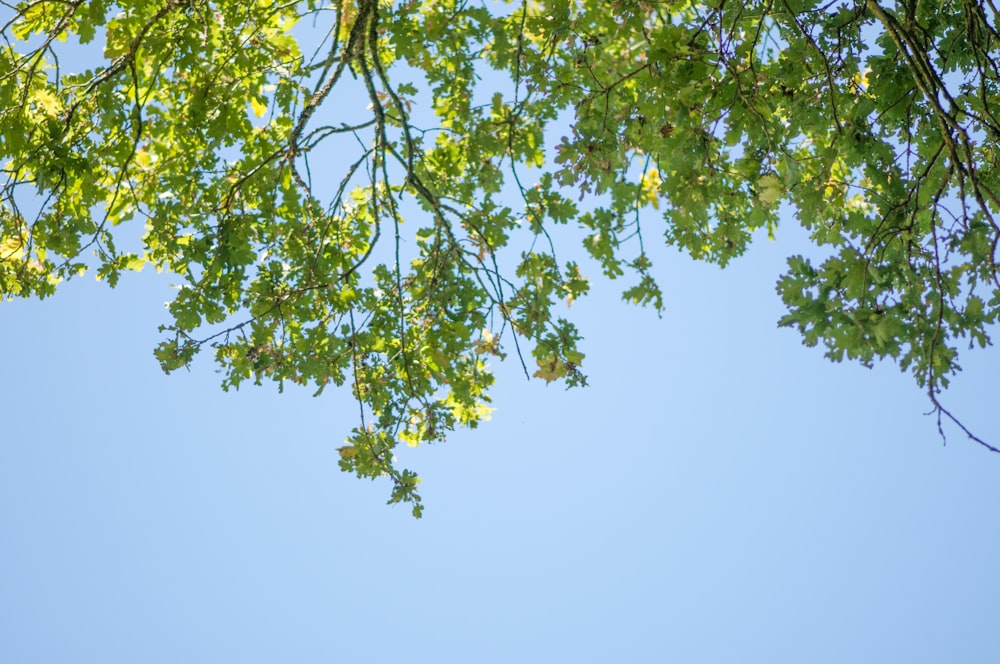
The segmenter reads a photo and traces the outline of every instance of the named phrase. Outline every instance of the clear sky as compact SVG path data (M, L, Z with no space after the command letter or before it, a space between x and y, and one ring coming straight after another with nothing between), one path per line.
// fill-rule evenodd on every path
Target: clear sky
M664 250L659 271L670 294L665 318L620 303L610 287L573 306L586 335L591 388L571 391L524 380L513 362L501 367L493 422L404 457L423 474L426 517L416 522L405 508L384 506L387 486L358 481L338 472L336 450L354 421L354 405L348 395L259 388L224 394L210 361L166 377L151 356L169 280L147 272L127 279L114 292L86 277L70 283L53 300L0 305L0 345L4 350L0 458L0 663L385 662L993 662L1000 651L999 458L956 435L943 447L923 396L896 368L833 365L774 323L782 311L772 285L797 235L792 228L722 272ZM996 352L972 355L947 401L985 436L996 441Z
M952 430L944 447L923 393L893 366L832 365L791 331L775 328L783 309L773 288L788 255L809 249L792 221L722 272L661 247L653 253L667 305L664 317L619 302L620 286L595 278L594 292L569 310L584 335L589 388L570 391L525 380L514 357L497 368L494 420L477 430L457 432L445 444L400 452L401 462L422 474L425 518L414 521L406 507L387 507L388 484L362 482L339 472L337 451L356 419L356 405L346 392L251 387L225 394L209 358L167 377L151 355L171 292L169 277L150 272L125 277L114 291L86 276L67 284L51 300L0 303L0 664L415 663L609 662L752 663L994 663L1000 652L1000 459ZM1000 353L971 352L945 403L984 439L1000 444L997 398Z

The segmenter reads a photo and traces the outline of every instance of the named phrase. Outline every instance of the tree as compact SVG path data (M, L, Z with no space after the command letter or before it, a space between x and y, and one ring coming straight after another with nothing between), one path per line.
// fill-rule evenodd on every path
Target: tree
M892 358L926 390L941 423L949 418L986 449L999 451L967 430L938 400L958 365L958 343L986 345L1000 309L996 256L1000 233L1000 89L998 9L986 1L769 0L689 2L557 0L487 4L462 1L313 0L281 3L264 0L29 0L7 10L0 66L0 143L4 180L0 202L0 292L9 297L47 297L63 281L91 270L113 287L122 273L149 265L174 274L181 284L155 354L167 372L187 366L202 349L212 348L228 390L247 381L349 386L359 406L359 422L340 451L343 470L392 480L391 502L410 502L419 517L418 476L393 464L394 446L440 440L458 425L474 427L490 415L488 358L514 352L528 375L573 386L585 384L578 332L562 305L588 293L587 268L626 282L623 299L660 310L663 302L645 246L652 232L699 259L722 264L743 253L753 235L774 233L785 209L807 228L824 260L793 256L776 288L789 310L781 320L836 361ZM574 232L592 262L557 259L557 248Z

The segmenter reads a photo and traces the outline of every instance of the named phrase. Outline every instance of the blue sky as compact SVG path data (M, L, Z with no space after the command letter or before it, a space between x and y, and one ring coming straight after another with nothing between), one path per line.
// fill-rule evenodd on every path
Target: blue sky
M525 380L514 362L500 367L493 422L402 458L424 475L425 519L383 504L387 488L340 474L336 449L353 423L354 405L346 394L259 388L224 394L210 361L165 377L151 355L170 279L144 271L111 290L86 278L69 283L51 301L4 303L0 309L0 341L4 351L4 432L0 445L0 662L355 662L608 662L991 662L1000 648L997 511L1000 506L1000 459L955 435L942 447L922 394L892 366L833 365L774 323L782 311L772 287L785 255L799 248L795 229L786 229L775 243L763 240L725 272L663 249L658 261L669 301L664 319L618 302L615 288L597 281L595 294L572 307L587 337L590 388L570 391ZM972 354L947 401L984 435L995 440L996 353Z
M569 310L583 334L590 387L571 391L525 379L514 357L499 367L493 421L477 430L457 432L446 444L400 451L401 461L424 477L425 518L414 521L405 507L386 507L387 485L356 480L339 472L337 449L355 422L357 407L346 392L260 388L224 393L210 360L166 377L152 356L172 279L149 271L126 277L115 291L86 277L67 283L51 300L0 303L2 363L0 458L0 664L433 662L437 663L586 662L993 663L1000 648L1000 535L1000 457L951 432L943 447L925 395L893 366L834 365L775 323L784 312L773 288L788 255L810 249L792 221L722 272L662 247L652 250L666 298L664 317L620 303L620 286L595 278L594 292ZM1000 442L995 399L1000 356L991 350L969 353L945 403L986 440Z

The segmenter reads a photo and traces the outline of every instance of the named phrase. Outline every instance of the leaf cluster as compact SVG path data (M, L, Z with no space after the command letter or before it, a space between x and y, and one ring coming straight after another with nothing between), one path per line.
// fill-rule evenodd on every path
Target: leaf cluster
M927 391L940 417L952 418L937 399L958 367L958 339L985 347L1000 312L996 260L1000 184L996 10L987 2L767 1L654 2L639 0L543 0L488 6L462 0L351 0L288 2L218 0L30 1L18 3L0 25L0 292L5 297L47 297L65 280L91 270L114 287L121 274L150 265L180 281L155 355L167 372L187 366L207 347L221 366L225 389L267 381L349 389L358 403L359 423L340 450L341 467L362 477L390 479L392 502L408 502L419 516L418 477L395 464L396 446L440 441L457 426L475 427L490 416L491 361L514 351L526 374L571 386L586 384L579 336L566 307L589 292L589 269L625 281L623 299L662 310L663 298L646 245L653 234L694 257L724 265L792 215L809 231L818 255L793 257L777 288L789 311L780 321L836 360L893 358Z

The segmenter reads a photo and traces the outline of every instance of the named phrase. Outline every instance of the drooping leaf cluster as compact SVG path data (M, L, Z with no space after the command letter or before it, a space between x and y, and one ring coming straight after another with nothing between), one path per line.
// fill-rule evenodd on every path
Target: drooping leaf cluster
M64 280L91 270L113 286L122 273L150 264L180 282L156 355L167 372L187 365L208 347L223 368L225 389L250 381L346 386L358 402L360 421L339 453L344 470L392 480L391 502L410 502L419 516L418 477L393 463L396 446L438 441L458 425L474 427L489 416L490 360L514 352L528 374L570 385L585 384L578 334L563 305L587 294L590 270L624 281L623 298L662 309L662 295L644 244L660 238L697 258L723 264L742 253L755 233L775 234L780 215L805 225L817 247L816 257L793 256L777 288L789 311L781 321L836 360L893 358L927 390L939 414L951 417L936 398L958 367L959 344L987 345L1000 305L995 259L998 241L1000 39L993 0L669 2L630 0L546 0L505 3L363 0L276 2L270 0L30 0L8 10L0 27L0 292L6 297L46 297Z

